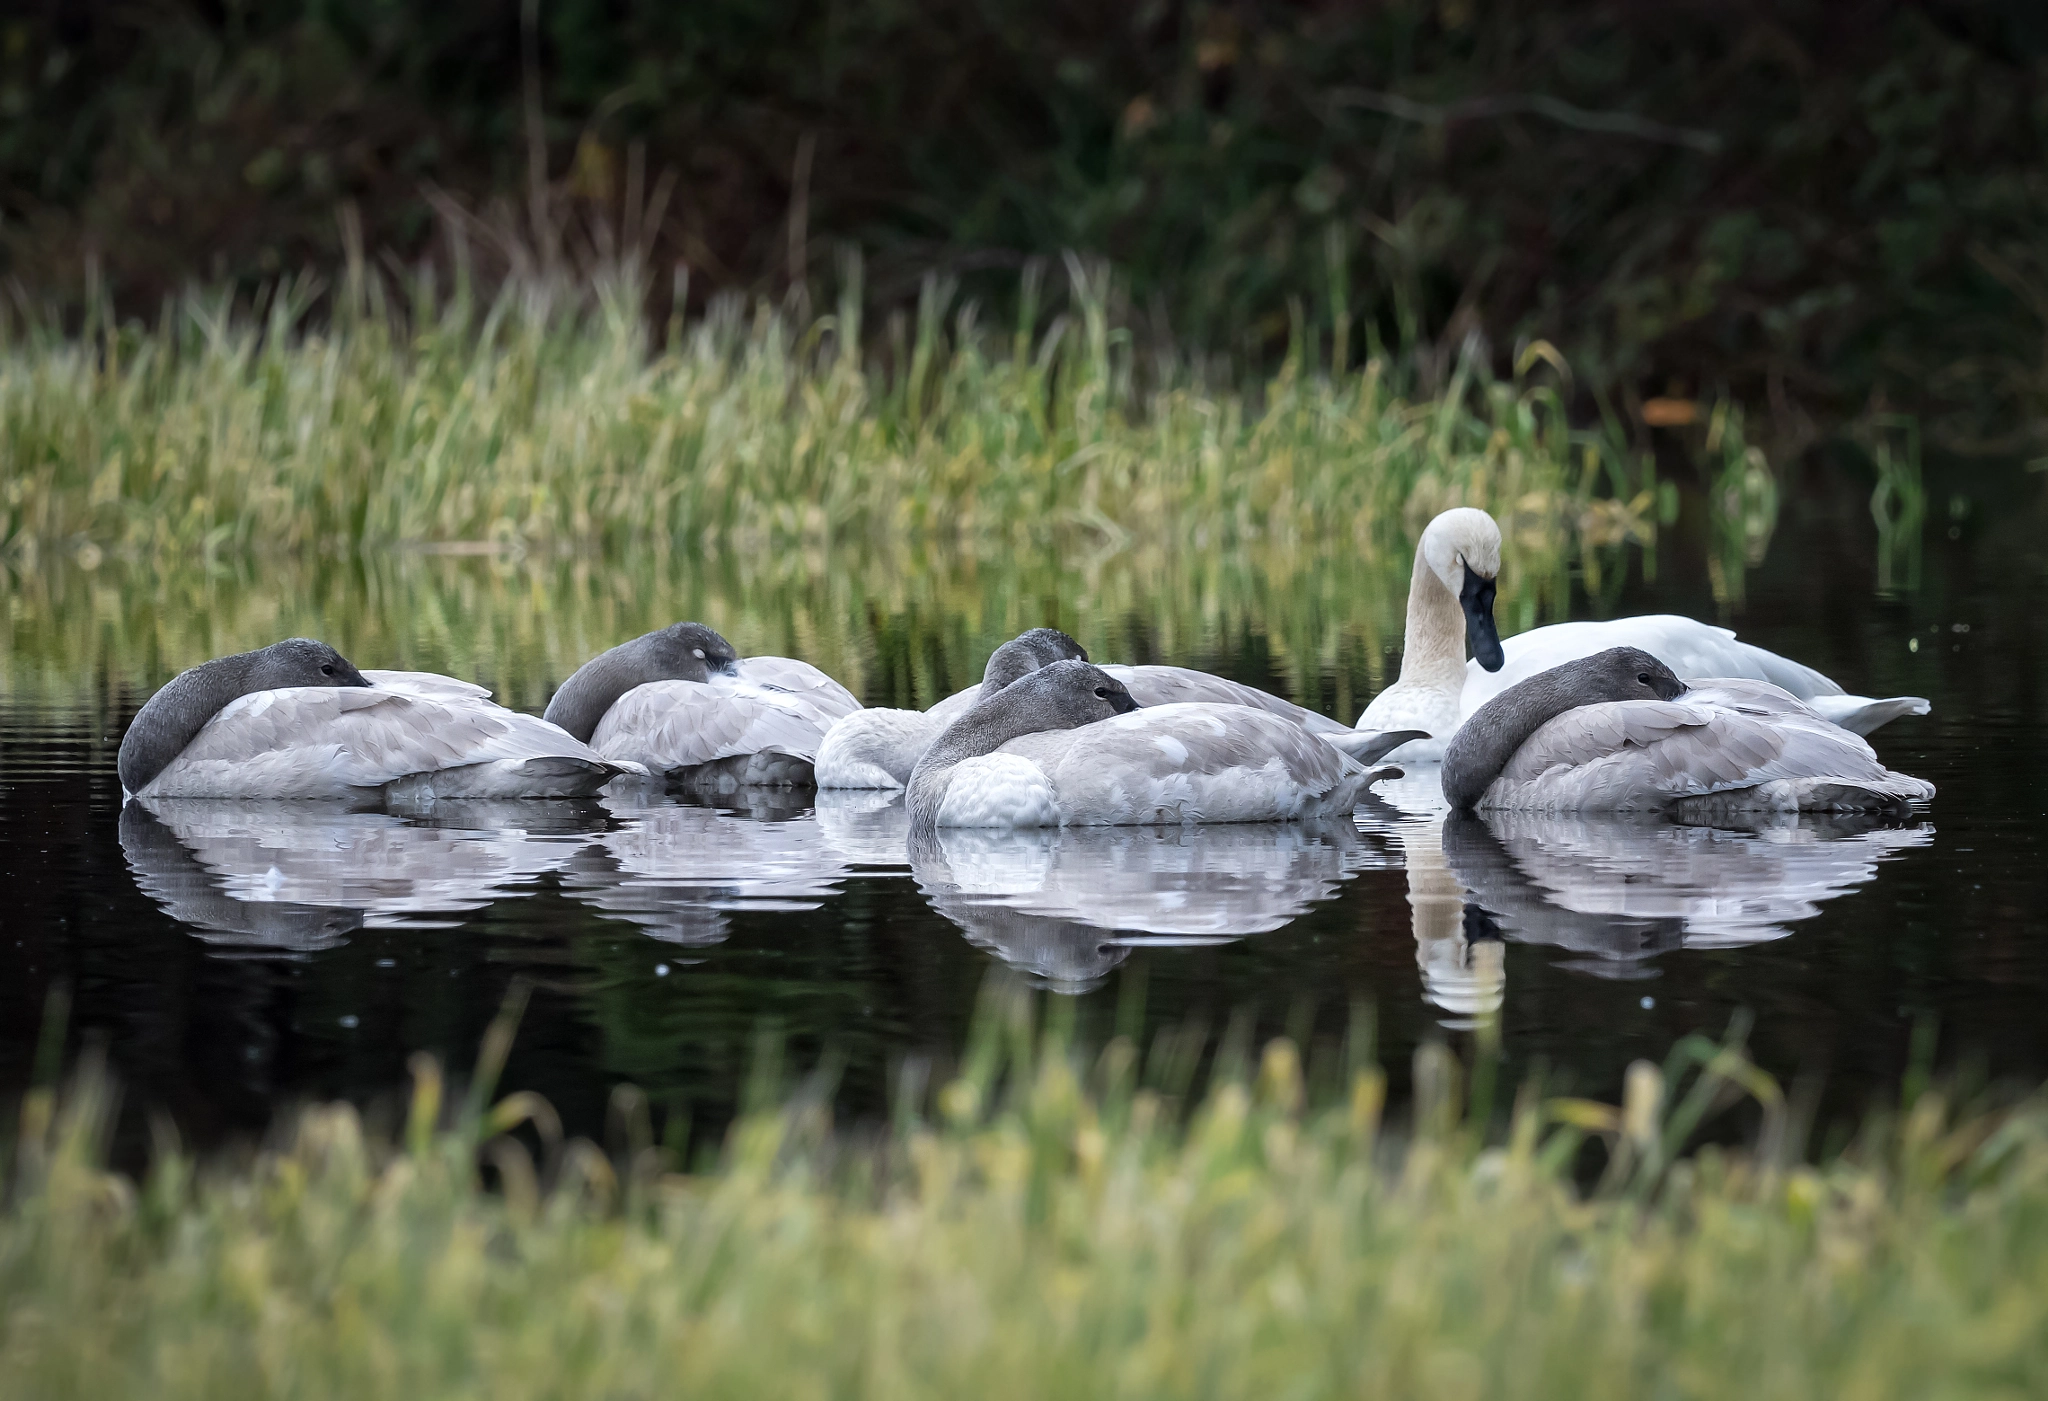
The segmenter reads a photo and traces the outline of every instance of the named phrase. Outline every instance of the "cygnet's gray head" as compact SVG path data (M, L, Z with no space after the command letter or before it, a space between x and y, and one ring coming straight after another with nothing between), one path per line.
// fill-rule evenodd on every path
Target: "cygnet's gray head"
M985 710L1010 717L1015 723L1031 720L1030 728L1016 730L1018 734L1077 727L1140 708L1125 686L1098 667L1079 659L1056 660L1018 679L994 697L979 701L963 720Z
M543 717L587 744L605 713L618 698L639 685L668 680L705 682L715 675L736 675L739 657L729 641L704 624L684 621L646 634L612 648L585 663L554 693Z
M1460 727L1446 748L1441 774L1444 794L1454 809L1471 808L1506 767L1520 747L1540 726L1569 710L1588 705L1627 701L1670 701L1684 694L1687 687L1666 664L1639 648L1617 647L1553 667L1506 689L1478 709Z
M1665 663L1639 648L1617 647L1560 665L1542 674L1568 686L1580 705L1629 700L1674 700L1689 688ZM1509 690L1530 684L1541 677L1528 680Z
M117 758L117 771L125 790L138 792L164 769L220 709L244 694L295 687L368 687L373 684L335 648L311 638L290 638L250 652L214 659L181 673L152 696L139 711L124 736Z
M372 683L335 648L313 639L291 638L244 655L249 659L244 694L265 690L310 686L351 687L369 687Z
M987 663L980 693L985 698L1022 676L1059 660L1088 660L1087 652L1075 639L1055 628L1033 628L997 648Z
M660 679L703 681L715 674L736 675L739 658L732 644L711 628L700 623L684 621L649 633L628 646L640 646L647 666L665 673Z

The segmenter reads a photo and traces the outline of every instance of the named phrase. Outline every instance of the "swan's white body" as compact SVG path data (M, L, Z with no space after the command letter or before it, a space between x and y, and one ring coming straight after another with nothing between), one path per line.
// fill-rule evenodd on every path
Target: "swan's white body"
M1577 706L1542 724L1522 743L1479 800L1480 809L1564 813L1678 810L1697 820L1737 813L1874 810L1932 798L1933 784L1885 769L1865 740L1834 724L1780 687L1743 677L1703 682L1673 700L1628 700Z
M816 782L820 788L883 789L902 787L926 749L982 695L979 684L942 699L926 712L876 707L857 711L834 723L816 754ZM1201 671L1178 666L1102 664L1100 669L1123 684L1140 705L1149 709L1184 702L1248 707L1279 717L1359 758L1376 737L1266 692Z
M714 765L716 786L811 782L810 768L827 730L840 718L860 710L858 699L810 663L779 657L751 657L739 662L737 676L715 675L705 681L666 680L642 684L621 695L601 717L591 737L591 747L604 758L635 763L662 774Z
M936 826L998 828L1289 821L1348 812L1381 770L1371 770L1286 718L1245 706L1183 703L1147 707L1074 728L1027 734L952 766L936 814Z
M588 795L633 766L607 762L590 748L539 717L508 710L490 701L488 689L448 677L419 672L364 671L369 688L308 686L257 691L237 697L214 714L179 754L133 796L148 798L340 798L378 789L400 799L564 797Z
M1840 686L1817 670L1739 640L1732 631L1675 615L1649 615L1604 621L1571 622L1540 627L1502 641L1505 665L1494 673L1465 658L1465 622L1457 603L1463 564L1491 578L1499 569L1500 536L1497 524L1483 511L1461 507L1433 519L1419 544L1411 584L1400 679L1373 699L1358 720L1358 730L1425 729L1433 738L1410 742L1386 756L1391 763L1438 762L1451 735L1483 704L1510 685L1558 665L1620 646L1636 647L1658 658L1683 681L1741 677L1775 685L1804 701L1829 720L1857 734L1867 734L1896 717L1929 713L1928 701L1915 697L1872 698L1845 694Z
M1872 698L1845 694L1840 686L1819 671L1738 639L1733 631L1677 615L1646 615L1612 620L1570 622L1540 627L1502 641L1507 664L1492 674L1469 662L1459 698L1459 722L1507 687L1560 664L1619 646L1637 647L1664 662L1682 681L1744 677L1781 688L1833 723L1862 736L1900 716L1927 714L1930 703L1919 697Z

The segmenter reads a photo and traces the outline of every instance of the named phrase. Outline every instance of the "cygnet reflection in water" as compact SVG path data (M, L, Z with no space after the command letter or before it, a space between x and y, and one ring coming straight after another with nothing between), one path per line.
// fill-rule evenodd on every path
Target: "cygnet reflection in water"
M605 816L591 800L464 801L439 803L425 821L409 821L383 812L354 810L342 803L280 800L133 799L122 810L119 832L124 854L140 888L209 943L302 954L340 945L354 928L434 927L505 896L523 893L543 874L565 867Z
M909 853L913 874L935 910L962 927L970 939L1061 991L1085 991L1125 959L1132 947L1214 944L1279 929L1325 899L1365 864L1366 853L1350 823L1337 823L1000 830L942 829L911 833Z
M815 794L816 820L829 846L852 865L902 871L908 868L907 840L910 824L905 795L901 789L820 789Z
M816 909L838 892L851 867L816 821L806 820L806 798L779 788L743 789L720 800L738 805L738 811L684 803L659 792L638 792L602 800L615 825L595 838L562 873L563 892L610 916L634 923L652 937L680 945L720 943L729 933L730 912L802 912Z
M1678 825L1651 816L1555 817L1508 812L1450 818L1442 828L1443 850L1457 880L1507 939L1553 946L1582 955L1565 966L1608 976L1651 976L1647 961L1669 950L1735 947L1784 937L1827 902L1874 880L1879 864L1932 841L1932 825L1893 826L1866 818L1761 814L1747 829Z

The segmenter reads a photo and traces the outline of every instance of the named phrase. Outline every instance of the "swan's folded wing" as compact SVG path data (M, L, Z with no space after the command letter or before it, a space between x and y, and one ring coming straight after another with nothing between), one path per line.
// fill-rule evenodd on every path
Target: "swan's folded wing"
M237 698L213 717L179 756L143 790L145 795L266 797L339 795L350 789L377 787L409 775L496 761L558 757L600 762L591 749L544 720L471 699L450 701L381 688L299 687L259 692Z
M1285 821L1315 811L1338 787L1360 787L1365 768L1295 724L1264 711L1243 706L1183 703L1144 708L1074 729L1025 736L1005 744L1000 752L1029 757L1051 776L1069 823Z
M758 687L784 692L804 700L827 722L862 708L858 699L845 687L817 667L796 659L772 656L742 658L738 665L738 679Z
M734 680L709 683L666 681L643 684L618 699L600 721L592 737L592 748L605 758L637 761L663 773L733 757L772 751L813 759L826 725L800 699Z

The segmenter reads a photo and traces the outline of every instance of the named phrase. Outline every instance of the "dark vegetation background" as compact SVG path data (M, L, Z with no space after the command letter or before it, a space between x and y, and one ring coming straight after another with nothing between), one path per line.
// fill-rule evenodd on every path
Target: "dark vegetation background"
M726 288L799 300L827 296L843 246L862 250L870 307L903 306L934 271L997 315L1009 309L1027 261L1077 250L1114 268L1121 314L1137 336L1256 369L1295 349L1348 360L1391 349L1431 387L1473 335L1501 369L1534 337L1567 354L1582 392L1609 391L1623 408L1719 390L1767 408L1779 437L1894 409L1922 414L1937 445L1968 451L2026 450L2048 386L2048 7L2035 0L1445 0L1372 4L1060 0L232 0L19 0L0 24L0 266L18 303L71 315L98 297L145 316L189 280L261 286L310 266L331 286L353 240L392 270L469 256L483 279L526 261L589 268L628 248L645 254L651 314L665 317L683 264L692 303Z

